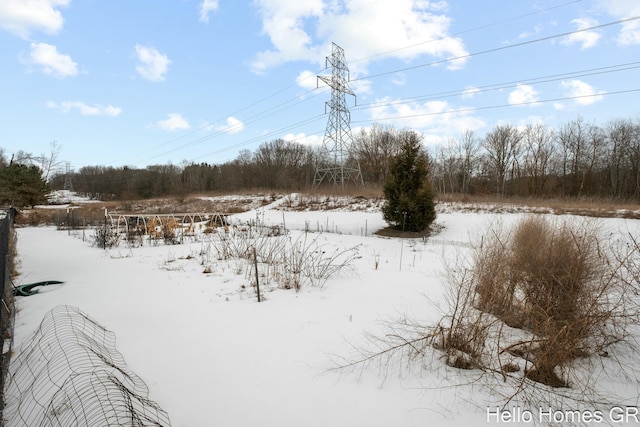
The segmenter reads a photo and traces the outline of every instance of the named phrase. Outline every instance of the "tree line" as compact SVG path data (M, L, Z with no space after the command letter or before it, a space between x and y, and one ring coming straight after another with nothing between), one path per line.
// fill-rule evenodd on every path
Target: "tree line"
M437 146L424 148L432 186L437 193L485 194L532 197L603 197L621 200L640 200L640 123L629 119L614 119L601 126L580 117L554 128L539 123L520 127L509 124L498 124L482 136L470 131ZM10 160L0 151L0 184L23 179L24 169L39 170L41 178L53 189L63 189L71 183L76 192L102 199L131 199L161 197L185 197L192 193L225 192L261 189L271 191L303 191L313 188L315 170L320 154L319 149L291 141L277 139L261 144L256 150L242 150L235 159L221 164L184 162L177 164L150 165L144 168L104 166L85 166L69 175L60 169L58 145L52 142L52 154L37 156L19 152ZM400 152L405 141L423 138L416 131L375 124L354 132L350 162L357 162L360 166L365 185L380 189L387 182L391 162ZM3 185L0 202L9 203L16 199L16 193L9 194L10 185ZM33 182L40 192L40 182ZM33 196L26 204L34 202Z
M145 168L102 166L85 166L68 176L61 172L51 179L52 189L63 189L66 183L72 182L74 191L103 199L130 199L172 196L181 197L194 193L223 192L262 189L273 191L298 191L313 188L316 164L320 159L320 151L316 148L292 141L278 139L261 144L255 151L242 150L234 160L220 164L183 162L179 164L150 165ZM376 186L385 183L391 159L398 154L403 141L420 137L415 131L381 127L376 125L369 129L363 129L355 134L350 162L358 161L365 182Z
M640 123L622 119L611 120L603 126L597 126L579 117L554 129L542 124L531 124L521 129L509 124L498 124L483 137L478 137L472 132L466 132L458 139L452 139L436 149L433 155L433 183L439 193L497 194L502 196L565 197L603 197L624 200L640 200Z

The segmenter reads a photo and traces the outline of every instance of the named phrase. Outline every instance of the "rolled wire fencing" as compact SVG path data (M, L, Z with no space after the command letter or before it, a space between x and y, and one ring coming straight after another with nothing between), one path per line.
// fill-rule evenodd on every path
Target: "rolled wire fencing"
M169 415L148 397L148 389L143 380L127 368L124 358L115 348L115 335L77 308L69 306L58 306L48 312L26 345L12 361L6 390L5 425L12 427L87 426L92 427L123 426L127 427L170 426Z

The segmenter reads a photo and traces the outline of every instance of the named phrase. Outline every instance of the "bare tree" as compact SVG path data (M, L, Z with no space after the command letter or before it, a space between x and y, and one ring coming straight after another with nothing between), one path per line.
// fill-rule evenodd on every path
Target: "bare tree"
M63 165L63 162L59 160L61 148L57 141L53 140L50 144L50 151L48 154L42 153L41 156L34 158L40 167L43 172L43 177L47 182L53 175L61 170Z
M471 179L476 168L476 161L478 157L480 149L480 142L472 130L466 130L462 136L459 145L459 150L461 161L461 191L464 193L470 193L470 187Z
M460 139L449 139L447 143L437 148L435 158L434 172L435 182L440 193L454 192L469 193L471 180L475 169L480 147L479 142L472 131L467 130L463 134Z
M640 197L640 126L633 123L629 120L612 120L605 127L605 131L607 147L606 163L605 166L610 194L614 197L619 198L625 198L631 196L635 198Z
M563 156L562 165L564 195L569 195L578 197L582 196L585 189L585 184L592 180L598 159L600 159L604 152L605 140L602 131L594 125L587 124L582 117L577 117L579 118L561 126L557 135L559 144L561 148Z
M354 137L354 151L363 173L365 181L376 183L385 183L387 176L391 158L399 153L402 139L401 134L404 131L399 131L391 127L385 127L375 124L369 129L362 128Z
M260 178L260 185L271 189L280 188L289 189L293 187L298 187L304 179L304 169L308 160L308 149L302 144L281 139L279 139L260 145L254 156L256 168L256 173Z
M606 163L608 183L610 194L615 197L621 197L625 190L625 185L627 181L626 175L628 171L626 166L626 159L627 147L631 146L632 133L632 129L627 122L620 120L610 121L606 126L607 144L607 158Z
M518 157L521 139L521 135L518 129L508 124L503 125L498 125L485 136L483 146L488 156L493 169L493 173L496 181L496 194L505 195L505 188L509 172L512 178L516 175L518 167Z
M255 161L253 153L247 149L242 149L234 162L237 167L236 173L239 184L242 188L252 188L255 184Z
M529 193L535 196L540 196L543 194L545 185L548 177L551 159L555 152L553 131L539 123L534 125L528 125L523 132L524 154L524 168L525 174L528 178L528 187Z
M436 177L437 186L439 193L443 194L450 193L455 193L460 191L457 178L459 167L459 160L456 155L456 149L457 141L453 139L449 139L446 144L439 146L436 152L436 164L437 166Z
M628 154L631 167L632 176L633 196L636 200L640 199L640 124L633 125L631 143L628 149Z

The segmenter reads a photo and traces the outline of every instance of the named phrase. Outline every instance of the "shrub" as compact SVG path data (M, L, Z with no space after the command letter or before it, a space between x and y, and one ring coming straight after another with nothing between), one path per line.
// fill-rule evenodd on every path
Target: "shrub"
M401 148L400 154L393 158L390 165L389 174L383 190L386 203L382 209L384 219L393 227L399 230L418 232L426 230L436 217L434 197L434 193L428 179L428 162L426 154L422 152L419 137L414 133L410 133Z
M511 229L498 226L487 232L469 257L457 258L454 264L446 265L446 312L436 325L422 325L405 318L390 325L387 334L368 338L374 349L358 349L359 359L340 365L341 369L378 362L387 373L392 356L401 362L419 360L424 364L429 343L449 367L475 370L479 374L471 376L473 382L489 387L495 395L503 397L505 406L517 400L529 408L589 404L604 407L620 401L608 387L605 394L599 391L596 382L609 373L639 381L633 355L639 350L633 334L637 330L640 313L638 298L640 291L640 244L633 238L621 240L605 239L593 222L556 222L533 216L523 220Z
M520 222L510 233L491 231L490 236L474 254L472 275L477 297L477 309L495 315L506 324L529 332L532 337L509 347L512 354L528 354L533 367L525 373L528 378L554 387L567 386L567 381L558 374L575 359L601 352L604 348L621 339L623 335L620 323L625 317L625 305L619 300L624 293L623 284L616 277L618 266L601 246L597 228L590 224L555 223L540 217L530 217Z
M355 260L359 258L358 247L345 248L334 248L322 241L324 235L305 232L298 234L295 238L288 234L274 234L271 228L261 228L247 229L235 227L228 233L211 236L211 245L210 249L218 260L239 259L245 259L252 263L254 250L257 261L268 271L267 276L273 279L282 288L299 290L305 285L322 287L330 277L345 269L349 269Z
M94 245L100 247L107 248L118 247L120 240L120 233L115 229L111 227L98 226L94 228Z
M485 236L473 255L472 278L471 292L477 293L477 308L484 312L500 316L508 325L517 326L515 319L510 319L511 309L513 305L514 289L509 270L505 268L505 261L508 257L509 250L505 243L507 235L502 231L502 227L496 227Z

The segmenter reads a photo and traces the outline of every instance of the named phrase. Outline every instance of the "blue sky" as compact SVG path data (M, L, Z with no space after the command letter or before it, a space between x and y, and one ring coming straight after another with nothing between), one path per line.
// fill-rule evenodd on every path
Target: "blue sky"
M507 122L518 126L539 122L555 127L579 116L600 126L616 118L640 119L640 4L639 0L459 0L455 1L385 0L1 0L0 9L0 146L9 154L22 150L38 155L49 152L52 140L60 147L60 160L69 161L75 169L89 165L137 166L189 162L220 163L234 159L242 149L254 150L260 144L280 137L312 145L320 145L326 125L325 103L331 95L325 85L318 85L316 75L331 73L324 65L333 41L344 49L356 100L349 96L353 132L375 123L420 131L426 144L434 147L471 129L481 136L497 124Z

